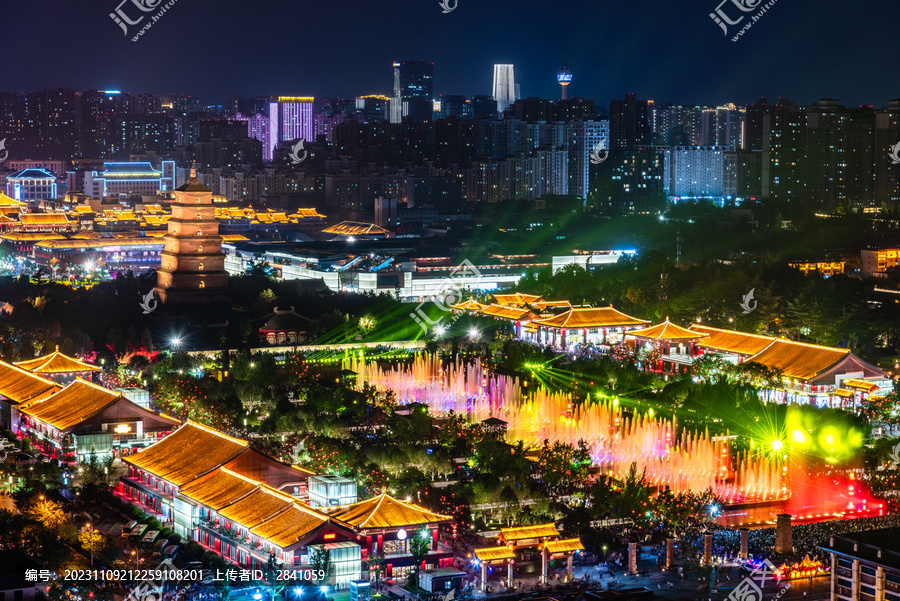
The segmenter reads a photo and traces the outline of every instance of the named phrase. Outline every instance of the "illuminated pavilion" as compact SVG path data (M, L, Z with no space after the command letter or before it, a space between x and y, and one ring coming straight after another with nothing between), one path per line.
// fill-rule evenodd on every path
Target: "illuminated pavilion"
M15 362L15 365L32 373L60 383L67 383L77 378L90 378L94 372L101 371L101 367L86 363L61 353L57 345L55 351L47 355L30 360Z
M22 404L29 401L43 399L60 390L62 386L58 383L34 374L20 367L0 361L0 424L4 428L17 433L21 419L19 409Z
M384 577L396 579L404 577L415 569L410 547L410 538L417 536L429 539L428 553L420 568L425 569L452 567L453 549L439 540L439 526L452 520L451 516L438 514L418 505L396 499L383 492L379 496L330 511L329 516L352 525L358 532L364 543L362 557L363 561L371 554L381 552L385 556Z
M564 349L576 344L614 345L622 341L626 332L644 327L651 322L633 317L620 312L611 307L589 308L573 307L564 313L547 318L534 319L531 325L536 327L536 331L531 335L534 342Z
M489 567L506 565L508 583L514 580L514 564L533 561L536 555L541 555L541 583L547 583L549 564L553 559L567 558L567 575L571 579L574 553L585 550L579 538L565 539L560 540L560 533L554 523L538 525L502 528L498 537L498 546L475 549L474 553L481 570L481 590L485 590Z
M685 371L691 364L696 353L696 342L709 335L702 332L698 332L673 324L667 319L662 323L643 329L630 331L626 334L626 338L632 338L635 342L635 351L645 348L658 348L660 352L660 357L656 364L646 367L655 371L666 371L670 372Z

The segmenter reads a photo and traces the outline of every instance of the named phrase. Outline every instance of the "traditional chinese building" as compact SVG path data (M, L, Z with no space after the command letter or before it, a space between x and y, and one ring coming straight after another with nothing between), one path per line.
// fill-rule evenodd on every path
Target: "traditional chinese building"
M363 541L362 558L364 562L371 554L384 553L383 577L396 579L404 577L416 568L410 545L412 537L422 537L428 540L428 552L420 568L452 567L453 549L439 540L439 526L451 521L452 517L432 512L421 506L396 499L382 492L379 496L329 512L330 516L354 526Z
M702 332L690 330L671 323L667 319L663 323L647 328L627 332L626 337L635 340L635 351L653 349L658 351L658 358L645 368L656 371L675 372L686 369L692 364L693 358L696 354L696 343L709 335Z
M45 398L60 390L62 386L56 382L39 376L17 366L0 361L0 425L5 428L17 433L21 422L19 410L21 404L30 401Z
M196 170L192 168L190 180L175 191L175 198L171 206L173 216L167 221L168 231L164 238L164 247L161 258L156 290L163 303L203 303L227 298L227 273L224 267L225 256L221 247L222 240L218 232L219 225L212 202L212 191L200 182L196 175Z
M572 308L565 312L548 318L535 319L530 323L537 328L530 336L532 340L540 344L563 348L577 344L613 345L622 341L627 331L641 328L651 323L622 313L610 306L601 308Z
M575 553L584 549L579 538L559 540L560 534L554 523L538 525L502 528L498 537L498 546L474 549L477 562L481 569L481 587L484 591L488 577L488 567L507 566L507 580L512 581L514 577L514 565L535 562L539 556L541 563L541 581L547 583L550 560L564 557L567 561L567 575L572 576L572 558Z
M99 366L88 364L59 352L58 345L54 352L31 360L16 362L15 365L32 373L63 384L68 383L77 378L89 379L96 372L102 370Z
M713 354L730 363L753 362L781 372L783 376L783 389L763 391L766 400L857 410L860 402L872 395L886 395L893 391L893 383L887 373L857 357L850 349L829 347L696 325L692 325L690 330L708 335L695 342L696 355Z
M99 459L127 454L156 442L171 432L179 423L176 419L148 410L133 403L120 394L84 380L76 379L64 388L52 394L20 403L18 409L20 420L18 431L45 454L63 461L86 461L93 457Z
M276 307L273 312L259 328L259 334L264 341L271 345L286 344L296 344L305 343L310 337L314 324L312 320L296 313L293 306L288 309L281 310Z

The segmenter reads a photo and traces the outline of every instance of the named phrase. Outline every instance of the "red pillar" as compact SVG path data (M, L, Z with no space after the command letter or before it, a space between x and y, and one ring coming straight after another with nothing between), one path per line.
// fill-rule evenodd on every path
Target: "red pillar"
M437 550L438 546L438 527L435 527L432 532L432 550Z
M377 539L377 551L383 553L383 534L378 534Z

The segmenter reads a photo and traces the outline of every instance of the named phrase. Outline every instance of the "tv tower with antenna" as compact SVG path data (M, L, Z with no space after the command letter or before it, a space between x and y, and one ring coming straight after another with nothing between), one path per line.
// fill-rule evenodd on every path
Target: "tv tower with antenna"
M557 74L557 80L562 88L562 100L567 100L567 86L571 83L572 75L567 63L567 43L566 20L564 20L564 62Z

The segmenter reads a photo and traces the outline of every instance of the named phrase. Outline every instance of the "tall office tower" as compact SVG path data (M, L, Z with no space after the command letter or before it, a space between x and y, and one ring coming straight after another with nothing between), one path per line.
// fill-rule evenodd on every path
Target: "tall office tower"
M564 62L557 74L557 80L562 88L561 97L562 101L567 99L567 88L572 80L572 74L567 63L567 44L566 23L564 19Z
M213 192L198 180L196 170L192 168L190 180L175 191L175 200L171 203L172 217L168 223L168 230L164 238L164 249L161 255L161 265L157 272L158 283L155 289L163 303L205 303L227 295L228 275L224 268L224 254L221 247L222 239L219 234L219 223L215 215L215 208L212 204Z
M603 157L609 147L609 122L605 120L575 120L569 123L569 171L570 175L569 186L569 193L587 199L590 188L591 156L594 150L598 149L598 156Z
M517 91L517 87L514 76L514 65L510 64L495 64L493 78L493 97L497 102L497 108L498 112L502 113L518 99Z
M234 116L234 120L247 122L249 137L261 141L263 148L263 160L270 163L273 159L273 151L275 146L275 142L271 134L271 122L268 116L258 113L248 116L238 113Z
M278 97L277 102L269 103L269 110L270 128L275 146L279 142L297 140L302 138L308 141L314 140L313 97Z
M651 137L650 114L654 106L653 100L641 101L637 100L635 93L628 93L623 100L615 100L610 103L610 115L609 119L610 137L610 151L627 150L632 150L651 145Z
M420 61L393 62L393 97L391 103L391 123L400 123L404 117L408 117L415 122L431 121L433 110L434 82L433 63L427 63Z

